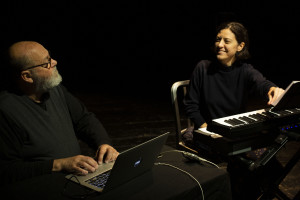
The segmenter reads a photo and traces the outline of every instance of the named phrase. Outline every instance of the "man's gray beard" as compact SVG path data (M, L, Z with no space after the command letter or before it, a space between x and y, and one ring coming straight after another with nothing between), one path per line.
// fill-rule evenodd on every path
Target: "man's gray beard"
M57 86L62 82L62 78L57 69L55 69L52 74L51 77L47 78L37 76L33 71L33 77L35 82L35 86L36 92L43 93L47 92L51 89Z

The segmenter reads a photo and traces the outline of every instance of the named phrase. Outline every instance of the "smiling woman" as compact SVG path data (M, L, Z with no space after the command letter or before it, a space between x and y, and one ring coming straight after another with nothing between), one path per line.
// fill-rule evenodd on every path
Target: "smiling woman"
M203 60L199 62L194 71L190 80L190 83L186 97L184 101L186 114L193 121L194 129L204 128L214 119L220 118L246 112L247 102L250 95L256 95L265 100L269 99L268 104L272 103L283 91L274 84L266 79L262 74L246 61L250 56L248 49L249 44L247 31L242 24L235 22L230 22L221 25L217 30L215 44L215 59L211 60ZM231 176L234 199L257 199L258 195L260 191L257 177L252 174L248 174L247 170L238 169L238 173L232 166L239 165L239 163L229 161L227 169ZM193 134L189 137L193 138ZM266 172L266 177L269 175Z
M235 62L236 58L236 53L241 51L245 45L244 41L239 44L235 38L235 35L229 30L231 29L223 29L217 36L216 43L215 41L216 48L217 58L222 64L226 66L230 66Z
M225 23L220 26L217 31L218 32L215 43L215 49L219 62L226 66L231 66L236 60L247 59L251 56L248 50L249 48L249 44L248 35L247 31L243 25L239 23L232 22L230 23Z
M213 119L219 118L245 112L249 95L255 94L266 100L269 98L268 104L272 103L283 90L279 88L273 83L267 80L262 74L246 61L250 56L248 49L249 47L249 41L246 28L241 24L237 22L231 22L220 25L217 29L215 44L214 48L216 57L212 60L203 60L198 63L192 75L188 94L185 100L185 107L187 114L195 124L195 128L204 127Z

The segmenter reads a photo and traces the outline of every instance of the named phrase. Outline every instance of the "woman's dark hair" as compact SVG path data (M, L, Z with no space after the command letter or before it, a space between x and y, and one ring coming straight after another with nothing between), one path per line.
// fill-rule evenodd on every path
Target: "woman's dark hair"
M244 42L245 43L244 48L240 51L236 53L236 59L239 60L245 60L251 57L249 51L249 41L248 32L246 28L240 23L236 22L226 22L217 27L216 32L217 33L224 29L228 29L232 31L234 34L238 43Z

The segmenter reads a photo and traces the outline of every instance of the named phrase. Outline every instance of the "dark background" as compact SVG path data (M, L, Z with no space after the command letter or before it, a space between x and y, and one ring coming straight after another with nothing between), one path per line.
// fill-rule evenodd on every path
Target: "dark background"
M135 95L169 95L170 88L173 82L188 79L198 61L211 57L210 47L215 36L214 31L217 24L228 19L242 22L249 30L250 41L251 63L269 79L284 88L293 80L299 80L298 71L299 47L299 8L296 4L285 1L276 2L272 1L194 1L161 1L157 3L153 1L85 1L81 0L57 1L25 1L7 0L1 2L0 14L1 38L1 49L4 49L13 42L23 40L31 40L38 41L51 51L51 56L58 61L58 68L64 79L63 83L71 90L75 92L104 92Z
M51 51L51 56L58 61L58 68L63 77L63 84L85 103L86 106L98 116L110 135L114 146L121 151L168 131L173 133L166 144L175 147L175 127L174 118L171 106L170 89L172 84L176 81L189 79L196 64L202 59L211 58L210 47L215 37L214 31L216 25L223 21L234 20L241 22L248 28L250 39L250 51L252 55L250 62L270 80L284 88L293 80L300 80L299 76L300 40L299 34L300 16L300 7L298 2L285 0L278 1L232 0L181 0L165 1L125 0L121 1L113 0L51 0L28 1L4 0L0 2L0 45L1 51L7 48L11 43L22 40L33 40L39 42ZM295 195L299 190L298 184L299 176L299 166L283 186L285 193L290 192ZM289 150L297 147L288 146L288 151L282 152L282 160L286 162L286 158L294 154ZM1 80L6 74L0 69ZM89 148L83 146L83 152L88 152ZM90 155L95 155L91 150Z

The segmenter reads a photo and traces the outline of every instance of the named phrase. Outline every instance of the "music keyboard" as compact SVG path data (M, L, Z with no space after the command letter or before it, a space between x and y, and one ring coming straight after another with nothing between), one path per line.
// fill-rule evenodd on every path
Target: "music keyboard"
M254 132L262 131L284 125L288 123L292 123L299 120L300 112L300 108L295 108L291 109L276 111L272 111L271 109L267 110L268 109L263 109L225 117L212 120L212 122L208 124L207 130L227 137L238 137L253 133Z
M224 136L218 134L213 132L208 131L206 128L201 128L194 131L193 137L194 139L193 148L205 149L210 152L215 152L221 155L237 155L243 153L248 152L252 150L264 147L271 145L277 135L278 134L263 133L265 134L258 133L254 133L246 135L243 137L239 137L231 138Z

